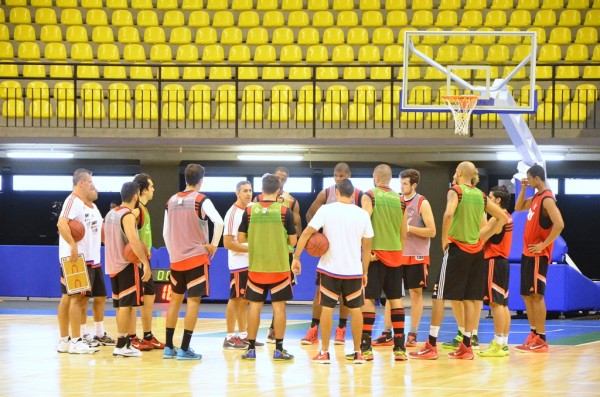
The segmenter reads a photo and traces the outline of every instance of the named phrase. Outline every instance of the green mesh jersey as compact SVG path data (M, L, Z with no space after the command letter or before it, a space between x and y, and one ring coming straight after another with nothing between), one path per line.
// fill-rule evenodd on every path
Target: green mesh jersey
M248 227L249 261L249 271L267 273L276 273L289 271L289 263L288 240L287 231L283 222L285 211L288 209L281 203L275 202L266 207L259 203L255 203L246 211L250 211L250 215Z
M449 232L449 236L459 242L473 245L478 243L480 236L480 228L482 219L485 211L486 197L484 193L476 187L462 184L450 188L457 192L459 199L459 203L454 214L452 225Z
M146 206L145 206L140 203L139 207L140 211L140 216L138 234L141 241L146 247L150 253L152 245L152 237L151 224L149 212Z
M374 189L366 193L373 201L373 211L371 216L371 220L374 232L374 236L372 240L372 250L393 251L398 251L402 250L402 244L400 239L400 235L403 218L403 211L401 198L396 191L378 188Z

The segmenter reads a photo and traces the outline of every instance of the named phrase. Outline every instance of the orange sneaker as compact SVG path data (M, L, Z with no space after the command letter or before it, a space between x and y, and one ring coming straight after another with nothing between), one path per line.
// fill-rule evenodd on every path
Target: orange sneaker
M134 335L131 339L131 346L132 346L136 349L142 351L149 351L154 349L152 345L148 342Z
M339 325L336 329L334 343L336 345L344 345L345 343L345 339L346 327L342 328L339 327Z
M417 345L417 334L412 332L409 332L405 344L406 347L416 347Z
M427 339L424 346L421 350L414 352L410 352L409 355L412 359L425 360L434 360L438 358L438 355L436 346L432 346Z
M153 349L163 349L165 348L165 344L157 340L154 335L153 335L151 339L149 340L144 339L145 342L153 347Z
M313 364L314 363L323 364L330 364L330 357L329 352L325 352L319 351L312 359Z
M473 360L474 357L472 347L466 347L461 341L461 343L457 349L458 350L448 353L449 358L454 359L469 360Z
M318 326L312 326L314 327L310 327L307 333L304 338L301 339L301 344L304 345L309 345L318 343Z
M516 349L521 352L528 353L549 353L549 347L547 341L544 341L539 335L535 335L532 341L526 346L518 346Z

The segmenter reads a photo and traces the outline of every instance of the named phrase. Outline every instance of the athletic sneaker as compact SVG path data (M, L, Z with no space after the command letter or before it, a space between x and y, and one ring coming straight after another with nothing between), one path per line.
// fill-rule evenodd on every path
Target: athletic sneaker
M255 360L256 358L256 353L255 349L247 349L245 353L242 354L242 359L247 360Z
M466 347L461 341L461 343L455 352L448 353L449 358L453 359L472 360L474 359L473 351L471 347Z
M405 344L406 347L416 347L417 345L417 333L411 332L409 332Z
M537 335L532 331L527 337L523 344L519 346L515 347L517 348L515 349L520 351L523 350L527 351L528 350L528 346Z
M479 350L480 348L478 340L478 335L472 335L471 340L471 348L474 350Z
M274 328L269 328L269 331L267 339L267 343L271 344L275 344L276 342L275 337L275 333Z
M99 351L99 349L95 347L91 347L80 338L78 340L74 342L75 341L71 340L68 350L69 355L70 354L92 354L98 351Z
M82 338L83 342L87 344L91 347L94 348L99 346L101 344L93 338L92 338L90 334L86 334L82 336Z
M329 352L325 352L319 351L319 353L312 358L312 362L319 364L330 364L330 356Z
M382 335L376 339L372 341L371 345L374 347L393 346L394 342L392 334L390 332L389 334L384 332L384 333L380 334Z
M371 347L364 349L365 348L361 348L361 354L366 361L372 361L374 358L372 347Z
M170 348L166 346L165 347L163 351L163 359L171 359L176 358L178 351L178 350L176 347Z
M131 338L131 345L136 349L142 351L149 351L154 349L154 347L147 341L136 336L135 336Z
M334 343L336 345L344 345L345 343L345 341L346 327L342 328L339 327L339 325L336 329Z
M257 341L255 341L255 345L256 347L260 347L264 346L264 343ZM246 348L249 344L249 342L248 338L245 338L243 339L240 340L246 345Z
M274 352L273 356L273 360L278 361L289 361L294 359L294 356L290 354L285 350L280 350L276 349Z
M164 349L166 345L163 343L157 340L153 334L152 337L150 340L148 340L144 338L145 343L150 345L154 348L152 349Z
M314 327L310 327L306 334L304 338L301 339L301 344L304 345L309 345L318 343L318 326L312 326Z
M450 341L446 342L442 344L443 349L447 349L456 350L463 340L463 334L459 332L455 338Z
M116 341L105 332L104 331L104 335L99 337L98 335L94 336L94 340L98 342L100 345L105 346L114 346L116 345Z
M528 346L518 346L516 349L521 352L528 353L549 353L549 347L547 341L545 341L538 335L536 335Z
M122 357L142 357L142 355L141 351L130 345L126 345L125 347L119 348L115 347L113 350L113 356L117 357L121 356Z
M482 350L478 352L479 356L484 357L505 357L509 355L508 349L504 350L502 345L501 345L493 339L491 342L485 350Z
M506 344L502 346L502 350L506 353L507 357L510 353L509 352L509 348L507 344Z
M176 359L179 360L201 360L203 355L195 353L191 347L186 351L180 348L177 352Z
M406 351L400 348L395 348L393 349L394 359L396 361L404 361L408 360L408 357Z
M430 344L428 339L425 344L421 350L409 353L409 355L412 359L427 360L434 360L438 358L437 347Z
M225 337L223 344L223 348L227 350L240 350L244 349L244 351L247 347L247 346L239 337L235 336L230 338Z
M59 343L57 347L57 352L60 353L68 353L71 342L71 338L69 336L68 339L66 342L61 338L59 339Z

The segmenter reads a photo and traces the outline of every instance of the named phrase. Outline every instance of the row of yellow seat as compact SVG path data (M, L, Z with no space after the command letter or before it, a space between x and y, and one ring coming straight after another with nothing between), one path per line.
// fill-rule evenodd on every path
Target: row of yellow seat
M99 9L104 7L115 10L122 9L146 10L155 8L159 10L199 10L204 9L216 11L229 9L241 11L254 9L264 11L281 9L290 11L306 9L310 11L319 11L331 9L338 11L352 10L357 8L364 11L385 9L390 10L404 10L408 8L415 10L431 10L435 8L442 10L483 10L488 8L488 0L442 0L434 2L433 0L413 0L409 6L406 0L386 0L384 6L382 0L307 0L251 0L195 0L156 0L156 5L150 0L90 0L57 0L6 0L6 6L21 7L29 6L36 7L49 7ZM590 0L567 0L566 5L564 0L517 0L515 8L515 0L492 0L491 9L510 10L514 8L527 10L548 9L554 10L563 8L572 9L586 9L590 7ZM600 0L592 0L592 7L600 9Z
M600 9L579 10L575 9L565 9L558 14L553 10L541 10L537 11L517 10L511 12L502 10L491 10L485 13L478 10L465 10L459 20L459 12L451 10L438 11L437 18L431 10L423 10L415 11L410 19L407 11L397 10L383 13L379 11L364 11L360 17L355 11L341 11L335 14L329 11L317 11L312 14L303 10L289 12L286 17L282 11L241 11L237 16L231 11L216 11L211 14L206 11L193 11L188 13L176 10L165 12L160 21L157 12L150 10L138 11L135 20L130 10L114 10L109 15L102 9L87 10L84 18L80 9L63 9L58 19L54 8L38 8L33 19L28 8L16 7L10 10L8 21L13 24L23 24L54 25L59 23L66 26L76 25L99 26L132 26L149 27L153 26L174 27L184 26L195 27L212 26L222 28L235 26L248 28L262 26L271 28L285 26L297 28L310 26L324 28L333 26L348 27L360 26L371 27L387 26L392 27L422 27L427 28L433 26L448 28L459 26L468 28L487 27L547 27L562 26L571 27L600 25ZM0 23L5 21L3 12L0 16Z

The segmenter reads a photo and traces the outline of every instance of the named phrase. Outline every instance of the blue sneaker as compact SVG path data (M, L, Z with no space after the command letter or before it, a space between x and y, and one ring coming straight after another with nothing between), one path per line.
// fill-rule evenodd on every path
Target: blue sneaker
M203 355L195 353L192 348L188 348L188 349L189 350L185 351L183 349L179 349L177 352L177 357L176 355L177 360L201 360Z
M167 347L165 347L163 351L163 359L172 359L176 357L178 352L178 349L175 347L171 348Z
M241 355L242 359L247 360L255 360L256 358L256 350L254 349L248 349Z
M273 359L276 361L289 361L294 359L294 356L290 354L285 350L275 350L273 355Z

